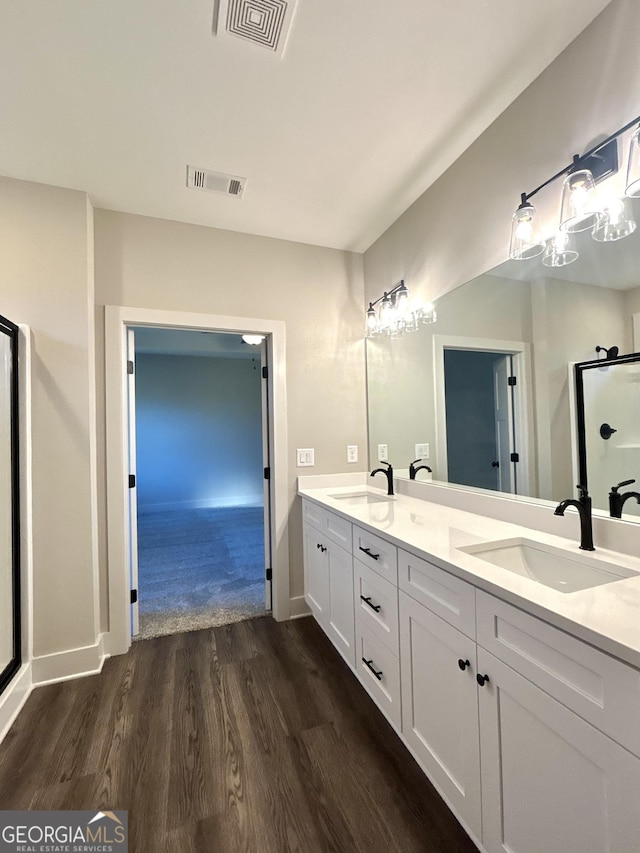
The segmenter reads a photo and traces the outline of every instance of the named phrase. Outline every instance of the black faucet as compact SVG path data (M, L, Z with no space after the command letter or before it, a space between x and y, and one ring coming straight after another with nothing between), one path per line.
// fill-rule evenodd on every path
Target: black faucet
M563 516L567 507L572 506L577 509L580 519L581 538L580 549L591 551L595 550L593 543L592 524L592 502L587 492L586 487L579 485L577 487L580 495L579 499L567 499L559 502L553 514Z
M387 462L381 461L380 464L388 466L387 468L378 468L373 470L370 475L372 477L379 473L383 473L387 478L388 488L387 495L392 496L394 495L393 477L393 469L391 464Z
M421 470L425 470L430 473L432 473L432 469L426 465L417 465L421 460L421 458L418 458L411 463L409 467L409 476L410 480L415 480L417 472Z
M636 479L619 482L616 486L612 486L609 496L609 502L610 516L614 518L621 518L624 504L629 498L635 498L638 504L640 504L640 493L631 491L620 494L617 490L623 487L634 483Z

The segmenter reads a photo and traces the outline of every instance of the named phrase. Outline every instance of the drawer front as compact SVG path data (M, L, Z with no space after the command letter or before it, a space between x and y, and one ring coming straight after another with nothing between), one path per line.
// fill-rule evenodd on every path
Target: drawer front
M312 525L322 531L322 523L323 509L315 503L303 498L302 501L302 505L303 521Z
M434 565L403 550L398 550L399 587L413 598L472 639L476 637L475 610L475 587Z
M323 510L322 521L322 528L323 532L331 541L349 551L351 550L350 544L352 535L351 530L352 526L350 522L339 516L326 510Z
M397 585L397 548L380 537L354 525L353 530L353 555L359 559L379 574L389 580L392 584Z
M354 564L355 597L356 613L357 619L382 641L392 651L395 656L399 656L398 613L398 589L393 584L356 559Z
M399 732L401 726L400 675L399 660L380 639L358 621L356 621L356 665L358 677L362 684L381 710Z
M640 757L640 671L546 623L482 591L477 592L478 644L576 713L635 754Z

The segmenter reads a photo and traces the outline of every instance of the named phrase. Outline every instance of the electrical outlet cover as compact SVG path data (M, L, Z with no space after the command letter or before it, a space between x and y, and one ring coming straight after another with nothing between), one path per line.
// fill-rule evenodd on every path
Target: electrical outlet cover
M415 457L423 459L429 459L430 449L428 443L420 443L415 445Z
M388 448L387 444L378 444L378 461L388 461Z
M347 463L354 463L358 462L358 445L348 445L347 448Z

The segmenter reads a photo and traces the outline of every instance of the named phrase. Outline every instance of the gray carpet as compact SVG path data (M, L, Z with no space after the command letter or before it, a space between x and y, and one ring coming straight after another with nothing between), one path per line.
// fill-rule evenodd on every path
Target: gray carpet
M137 639L143 639L222 625L265 614L263 507L233 507L140 513L138 519L138 553L140 630Z

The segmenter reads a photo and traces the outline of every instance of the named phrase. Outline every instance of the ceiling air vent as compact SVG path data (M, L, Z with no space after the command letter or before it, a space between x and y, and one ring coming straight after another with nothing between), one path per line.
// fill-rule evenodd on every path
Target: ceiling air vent
M187 187L193 188L226 195L238 198L242 198L246 183L246 178L211 171L191 166L187 166Z
M218 20L215 29L218 35L230 35L253 43L269 50L280 56L283 54L297 0L219 0Z

